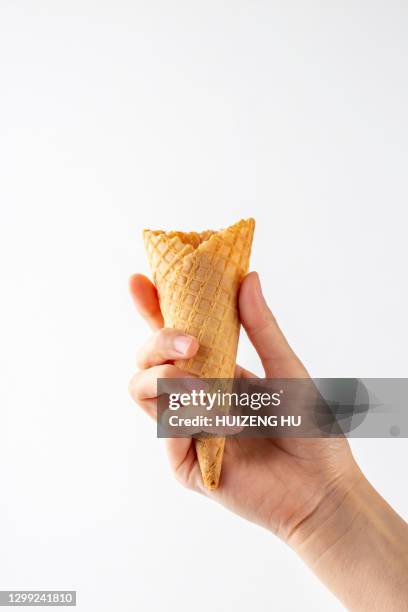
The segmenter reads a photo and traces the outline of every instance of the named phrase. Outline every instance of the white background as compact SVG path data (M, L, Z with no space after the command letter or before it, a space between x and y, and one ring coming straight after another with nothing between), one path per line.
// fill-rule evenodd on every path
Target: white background
M397 1L181 1L2 0L0 7L1 203L0 250L1 282L0 367L0 589L77 589L80 611L291 611L334 611L343 609L281 541L203 498L181 489L173 480L154 427L128 397L127 386L138 345L147 338L148 330L134 311L127 293L127 276L136 271L148 272L140 234L143 227L186 230L222 227L248 215L257 221L252 267L260 272L270 305L295 348L314 376L407 376L407 153L408 147L407 4ZM401 514L408 516L406 477L407 443L403 440L354 440L352 446L367 476ZM240 361L260 373L257 358L244 337L240 349Z

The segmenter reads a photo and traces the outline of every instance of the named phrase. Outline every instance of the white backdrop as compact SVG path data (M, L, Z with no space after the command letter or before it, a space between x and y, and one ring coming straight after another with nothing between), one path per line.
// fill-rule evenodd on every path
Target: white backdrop
M398 1L232 1L2 0L0 7L0 190L1 212L0 239L1 293L0 344L0 589L77 589L79 611L235 611L334 611L343 609L282 542L203 498L181 489L173 480L153 425L130 400L126 391L136 352L149 331L133 310L127 291L127 276L136 271L148 272L140 234L143 227L190 230L226 226L246 215L257 219L252 268L259 271L271 306L296 350L314 376L407 376L407 212L407 6ZM406 478L407 444L405 440L354 440L353 449L370 480L405 518L408 514ZM243 337L239 361L260 372L256 355Z

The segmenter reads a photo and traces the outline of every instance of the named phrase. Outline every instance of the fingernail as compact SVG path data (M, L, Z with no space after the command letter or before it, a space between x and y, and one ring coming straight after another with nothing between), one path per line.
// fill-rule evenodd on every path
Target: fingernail
M184 335L179 335L174 338L173 342L173 346L176 352L180 353L180 354L184 355L187 353L191 346L194 339L192 336Z

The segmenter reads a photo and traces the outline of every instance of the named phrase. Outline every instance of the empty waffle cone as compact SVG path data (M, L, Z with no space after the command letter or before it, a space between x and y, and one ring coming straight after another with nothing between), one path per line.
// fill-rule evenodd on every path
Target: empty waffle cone
M247 218L223 230L185 233L176 231L171 232L144 230L145 244L159 298L165 325L196 337L200 345L197 353L192 359L176 361L177 366L202 378L217 378L228 379L234 377L240 325L238 314L237 298L240 284L248 270L255 221ZM196 450L204 485L210 489L215 489L219 482L225 442L225 438L203 438L195 440Z

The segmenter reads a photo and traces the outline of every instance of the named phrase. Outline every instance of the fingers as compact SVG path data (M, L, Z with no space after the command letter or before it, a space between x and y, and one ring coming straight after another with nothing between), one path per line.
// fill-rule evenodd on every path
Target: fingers
M170 464L179 482L184 486L199 493L206 495L208 491L204 486L192 438L170 438L165 440Z
M138 311L152 329L159 330L140 352L138 358L138 363L142 371L134 375L129 384L129 392L138 405L153 419L157 419L157 378L196 378L165 362L174 359L188 359L196 353L199 347L198 342L194 337L181 334L174 330L163 329L164 323L156 288L147 277L140 274L134 274L129 281L130 292ZM166 440L170 462L178 479L186 486L194 488L196 483L201 482L198 464L191 438L176 438Z
M304 367L291 348L279 327L263 296L258 274L252 271L244 280L241 286L239 297L240 318L248 336L260 357L267 377L281 378L304 377L308 375Z
M170 464L175 473L182 477L180 473L182 466L187 472L189 472L196 459L191 437L186 438L167 438L166 443ZM185 477L180 479L185 481Z
M132 398L138 403L147 400L157 398L157 379L180 379L184 378L198 380L194 376L181 370L175 366L170 364L165 364L152 367L137 373L131 378L129 385L129 392Z
M139 353L137 360L137 364L140 369L150 368L152 366L163 364L170 360L183 359L188 359L194 356L198 350L199 346L198 340L194 337L172 329L166 328L162 328L155 332L153 335L143 347Z
M150 280L146 276L139 274L135 274L130 278L129 283L130 292L137 309L143 318L145 319L152 329L160 329L164 324L156 288Z

